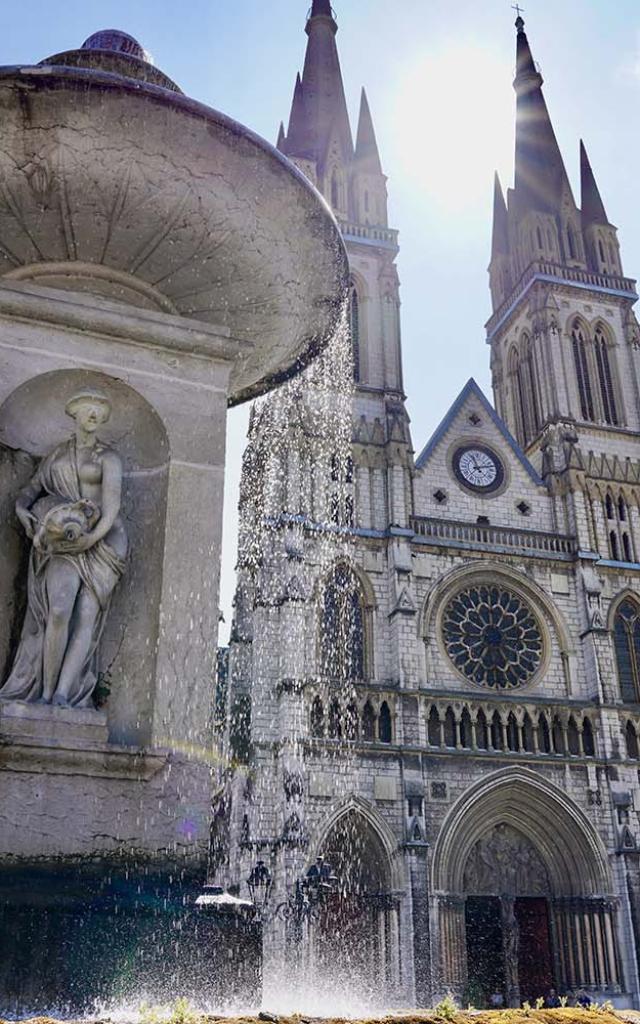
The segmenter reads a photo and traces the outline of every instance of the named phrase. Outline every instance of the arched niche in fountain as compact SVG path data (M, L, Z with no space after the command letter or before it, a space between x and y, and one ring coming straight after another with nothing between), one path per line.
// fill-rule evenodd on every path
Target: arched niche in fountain
M149 402L124 382L104 373L71 369L43 373L18 385L0 407L0 555L4 572L0 573L0 682L6 680L20 635L26 604L26 585L29 544L14 512L15 497L33 475L41 458L73 432L73 421L64 413L67 400L80 389L99 388L108 395L112 409L109 421L99 429L99 438L117 450L123 462L123 488L121 512L130 544L126 570L114 593L99 651L99 682L94 695L107 713L111 742L140 745L148 743L153 709L169 460L169 444L164 424Z

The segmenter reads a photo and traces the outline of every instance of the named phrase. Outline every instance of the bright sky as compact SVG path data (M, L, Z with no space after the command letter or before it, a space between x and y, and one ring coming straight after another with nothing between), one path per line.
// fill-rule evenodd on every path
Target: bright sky
M488 277L493 169L498 168L504 186L511 184L515 97L511 87L515 50L514 11L506 0L334 0L339 25L338 42L354 132L360 86L367 88L390 195L390 225L400 229L400 270L405 378L414 445L418 452L471 374L490 395L487 348L482 327L489 313ZM232 116L274 141L279 121L288 117L295 74L302 65L305 44L304 21L310 0L139 0L31 0L30 4L4 3L0 9L1 62L7 64L31 62L78 45L97 28L118 27L132 34L153 54L156 64L178 82L186 93ZM640 7L632 0L525 0L526 30L545 79L545 94L578 202L578 139L584 138L609 217L620 229L623 265L628 276L640 275L640 235L638 189L640 158ZM228 624L221 631L221 642L227 636L234 582L235 508L247 410L230 412L227 463L228 467L221 603Z

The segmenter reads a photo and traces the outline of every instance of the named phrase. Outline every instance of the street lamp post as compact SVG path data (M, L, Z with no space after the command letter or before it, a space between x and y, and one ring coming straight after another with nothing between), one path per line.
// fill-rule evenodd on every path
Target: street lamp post
M310 867L305 875L297 879L287 898L276 906L273 912L273 917L300 925L305 921L312 922L317 921L321 907L327 900L339 890L339 878L333 873L330 865L320 856L315 863ZM258 859L247 880L248 887L254 904L260 915L264 918L271 893L272 881L270 872L264 861Z

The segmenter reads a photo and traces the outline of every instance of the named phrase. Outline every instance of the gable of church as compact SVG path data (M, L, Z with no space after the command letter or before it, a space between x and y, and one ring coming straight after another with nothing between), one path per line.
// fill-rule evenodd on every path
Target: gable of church
M415 515L476 523L480 516L494 525L549 531L553 529L552 507L550 498L542 480L475 381L470 379L419 456L416 461L415 498Z

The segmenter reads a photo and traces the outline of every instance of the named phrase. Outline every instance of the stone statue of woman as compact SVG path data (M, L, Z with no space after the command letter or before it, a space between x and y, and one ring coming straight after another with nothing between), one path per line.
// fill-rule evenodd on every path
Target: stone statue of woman
M121 516L122 463L116 451L98 440L97 431L110 417L111 405L107 395L95 387L74 393L64 410L75 422L75 433L44 458L30 483L18 495L15 512L32 543L28 579L28 603L21 638L11 672L0 692L0 699L50 703L78 707L93 707L92 696L97 680L97 654L113 591L124 572L128 539Z

